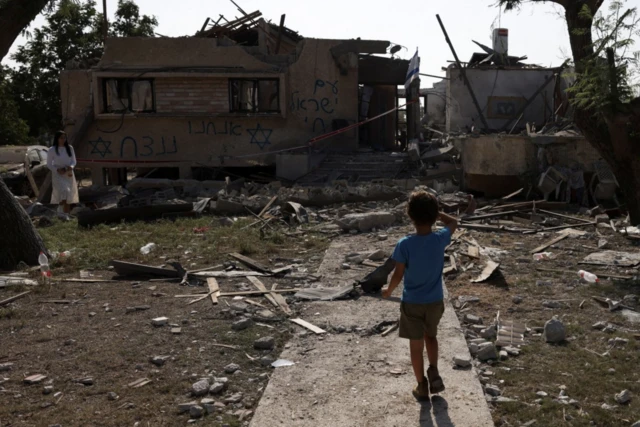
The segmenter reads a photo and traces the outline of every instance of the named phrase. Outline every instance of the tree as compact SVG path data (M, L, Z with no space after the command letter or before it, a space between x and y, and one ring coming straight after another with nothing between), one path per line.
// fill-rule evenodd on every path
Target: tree
M59 74L71 62L86 66L98 61L103 51L103 42L102 35L103 21L102 14L97 12L95 2L91 0L80 2L72 0L60 0L56 9L46 13L46 25L34 30L30 40L18 49L12 57L18 64L18 68L12 73L13 90L16 94L21 116L28 122L32 137L54 132L62 127L62 115L60 109L60 95ZM140 16L138 6L131 0L119 0L114 22L109 33L111 37L128 36L153 36L157 22L154 17Z
M7 73L4 68L0 65L0 111L3 111L0 115L0 145L26 145L34 142L29 136L29 128L25 121L20 118L18 112L18 107L11 89L11 83L8 78Z
M551 2L559 5L564 9L577 83L568 93L574 108L574 121L585 137L612 169L620 185L633 224L640 224L640 100L631 78L633 67L638 65L638 55L626 56L633 41L631 36L638 28L636 9L630 9L622 13L623 2L614 0L611 5L611 13L606 17L599 11L605 0L530 0L531 3ZM526 0L497 0L508 11L517 8Z
M17 37L45 7L52 0L0 0L0 59L4 58Z

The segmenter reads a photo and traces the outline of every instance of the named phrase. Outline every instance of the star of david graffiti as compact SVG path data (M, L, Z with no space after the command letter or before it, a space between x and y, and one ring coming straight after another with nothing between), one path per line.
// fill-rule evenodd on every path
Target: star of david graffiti
M257 144L262 151L265 146L271 144L270 139L272 133L272 129L266 129L262 128L261 124L257 124L255 128L251 129L247 129L247 132L251 135L251 139L250 144Z
M104 141L100 136L97 140L89 141L93 148L90 154L99 154L103 159L106 154L110 154L112 153L110 149L111 141Z

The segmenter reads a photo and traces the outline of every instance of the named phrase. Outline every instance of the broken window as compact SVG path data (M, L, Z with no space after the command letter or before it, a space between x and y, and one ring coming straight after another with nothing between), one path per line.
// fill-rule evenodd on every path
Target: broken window
M279 91L279 79L229 79L230 112L261 113L275 113L280 112Z
M153 81L149 79L128 79L117 78L113 79L108 79L104 80L104 113L145 112L154 112L154 96Z

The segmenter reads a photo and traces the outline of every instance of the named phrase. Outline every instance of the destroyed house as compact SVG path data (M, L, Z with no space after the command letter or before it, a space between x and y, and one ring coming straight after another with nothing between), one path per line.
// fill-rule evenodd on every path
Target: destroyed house
M97 65L88 69L68 69L61 73L61 94L65 128L76 149L79 167L91 168L94 183L122 184L126 179L126 168L171 168L177 179L191 177L197 169L275 165L280 154L298 148L306 153L313 138L357 123L361 112L361 89L365 84L389 88L387 103L395 107L396 87L404 82L408 62L385 55L391 46L388 41L352 40L333 40L305 38L281 25L276 25L259 18L258 11L236 21L206 25L193 37L171 38L107 38L104 53ZM314 148L336 150L357 150L359 142L359 130L357 126L318 143ZM295 157L285 168L299 166L300 159ZM389 137L394 139L395 131L391 122Z

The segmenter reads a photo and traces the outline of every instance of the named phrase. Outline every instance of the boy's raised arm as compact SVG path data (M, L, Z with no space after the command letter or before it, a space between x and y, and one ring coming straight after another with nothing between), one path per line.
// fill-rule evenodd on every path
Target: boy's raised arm
M454 217L447 214L443 212L440 212L439 217L439 218L445 225L449 230L451 234L452 236L456 230L458 226L458 220Z

